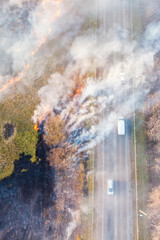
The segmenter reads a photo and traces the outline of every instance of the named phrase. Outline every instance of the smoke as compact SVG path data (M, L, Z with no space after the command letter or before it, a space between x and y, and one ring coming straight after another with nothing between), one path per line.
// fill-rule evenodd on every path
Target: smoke
M48 111L54 115L59 114L61 118L65 123L65 130L68 134L67 142L78 147L77 156L80 152L89 151L99 143L113 131L117 126L117 121L120 116L127 118L131 117L133 113L133 88L134 92L135 109L138 109L142 100L153 87L157 80L158 74L155 68L154 56L160 51L160 26L159 5L158 0L148 1L141 0L143 20L141 32L136 33L136 28L138 29L140 24L140 20L136 14L137 7L135 3L131 12L131 4L128 0L117 1L117 6L114 5L114 1L107 2L103 1L99 1L97 10L95 1L76 0L72 1L66 0L2 0L0 11L0 53L1 57L0 72L0 89L2 101L4 95L9 93L12 88L12 83L1 92L2 86L20 73L24 73L20 79L21 84L19 90L23 90L23 85L32 85L36 79L44 76L46 72L50 76L48 80L48 84L39 89L38 93L40 100L40 104L36 107L32 120L39 123L47 116ZM72 212L73 221L69 224L66 237L68 240L78 224L77 216L78 212ZM60 73L52 70L57 66L64 66ZM125 83L123 86L121 82L122 73L124 73ZM133 22L129 21L132 17ZM138 40L135 38L138 34Z
M69 51L70 60L63 73L52 75L47 86L43 87L39 90L39 94L41 101L40 105L36 109L33 118L35 122L39 120L44 111L47 111L46 107L50 105L50 111L58 107L61 118L66 121L66 129L70 135L69 141L73 144L79 145L79 152L92 148L113 131L116 127L119 116L123 116L127 118L131 117L133 113L133 87L135 88L134 99L136 108L139 109L139 104L149 91L153 88L157 78L157 72L154 71L154 56L160 49L159 41L160 37L158 32L159 28L159 23L151 23L146 28L145 32L143 33L141 46L134 41L132 43L125 39L125 42L119 37L113 29L108 31L105 35L102 40L97 39L94 35L84 36L79 36L73 41ZM82 93L78 95L76 93L71 99L70 95L72 91L76 86L75 77L78 73L79 88L85 81L85 86L83 86ZM125 74L125 86L121 82L121 75L123 71ZM91 77L86 77L88 73ZM86 127L86 122L90 125ZM105 118L102 117L105 113Z
M89 0L86 4L85 1L69 1L53 0L55 1L47 0L38 1L16 0L8 0L3 2L2 0L0 12L0 51L1 55L0 78L0 89L13 77L15 77L19 72L23 72L23 76L21 80L22 85L31 85L35 79L42 77L49 65L49 69L51 69L55 66L64 64L68 60L67 51L68 46L77 35L86 20L87 13L93 12ZM4 90L6 91L1 91L1 96L6 94L11 89L12 85ZM28 63L29 67L26 71L25 67Z
M42 116L45 112L51 112L54 106L58 105L60 99L63 100L63 97L69 93L69 89L70 90L67 85L68 79L58 73L51 75L50 79L48 81L48 85L45 86L40 89L38 93L39 93L39 97L41 98L41 102L39 106L37 108L34 115L33 119L36 123L38 117Z
M160 40L159 42L160 36L160 32L158 30L160 27L160 22L153 22L149 24L145 32L144 37L145 40L144 43L145 48L150 50L151 51L155 52L155 53L159 51L160 47Z
M78 210L74 212L73 211L69 209L70 214L71 213L73 221L72 219L72 222L70 222L68 227L67 229L66 236L67 234L66 239L67 240L69 240L72 234L78 225L79 224L79 220L80 216L79 217L80 214Z

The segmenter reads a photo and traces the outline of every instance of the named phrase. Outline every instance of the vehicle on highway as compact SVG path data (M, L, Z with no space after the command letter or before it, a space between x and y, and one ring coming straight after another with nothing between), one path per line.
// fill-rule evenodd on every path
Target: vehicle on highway
M120 117L118 120L118 135L125 135L125 121L124 117Z
M114 193L114 187L113 180L108 180L108 195L113 195Z
M125 73L123 71L120 75L121 84L125 84Z

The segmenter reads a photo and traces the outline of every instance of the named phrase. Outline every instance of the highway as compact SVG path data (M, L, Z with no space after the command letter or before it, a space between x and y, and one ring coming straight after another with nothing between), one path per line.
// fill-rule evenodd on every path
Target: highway
M98 240L134 240L133 221L133 212L132 199L133 199L130 182L131 180L130 152L131 144L130 120L126 118L126 132L125 136L119 136L117 131L118 119L117 117L117 124L110 134L98 146L95 151L95 198L94 202L95 212L95 234L93 239ZM101 30L102 35L111 27L115 28L119 24L123 29L128 28L127 24L131 24L131 12L125 11L131 7L126 5L126 1L116 0L112 1L108 12L107 13L107 3L101 0L98 7ZM107 184L109 178L114 181L114 195L108 195L108 188ZM127 93L122 96L121 102L123 105L123 101L127 101ZM102 118L106 119L108 113L104 111ZM115 102L115 107L117 103L120 106L120 102ZM106 10L101 11L102 8ZM123 84L121 87L125 87Z
M96 198L95 196L96 222L95 239L104 240L104 239L113 240L129 240L133 239L133 235L132 212L132 201L130 181L130 132L126 127L126 136L118 136L116 128L104 141L103 144L99 145L96 157L97 161L96 162L96 179L95 183L96 191L95 190ZM108 179L112 179L114 182L114 195L108 195L108 189L107 185Z

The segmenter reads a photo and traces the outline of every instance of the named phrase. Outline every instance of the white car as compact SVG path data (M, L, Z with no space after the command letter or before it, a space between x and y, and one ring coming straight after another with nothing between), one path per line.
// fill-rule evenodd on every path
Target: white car
M123 71L120 75L121 84L125 84L125 73Z
M113 180L108 180L108 195L113 195L114 193L114 187Z
M118 135L125 135L125 121L124 117L120 117L118 120Z

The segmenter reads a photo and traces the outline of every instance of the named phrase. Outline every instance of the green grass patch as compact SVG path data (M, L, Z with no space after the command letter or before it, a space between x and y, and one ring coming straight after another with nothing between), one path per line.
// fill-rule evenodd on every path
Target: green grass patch
M87 209L87 213L82 213L82 234L81 236L83 240L91 240L92 238L92 230L94 234L94 231L95 227L93 223L93 230L92 227L92 213L93 215L93 219L95 219L95 211L91 209L94 209L94 206L92 206L92 200L94 188L94 184L93 165L94 157L93 153L91 153L90 158L87 162L87 168L89 172L88 176L87 177L88 196L88 197L83 199L83 204Z
M143 113L138 112L137 114L136 112L136 123L135 121L136 129L136 143L137 163L137 174L138 194L138 207L139 233L139 240L150 240L149 236L147 222L147 216L143 215L143 213L141 217L140 214L139 210L141 210L145 212L147 211L147 207L148 181L147 167L146 150L146 140L144 122L144 117Z
M27 172L28 170L23 168L21 171L23 174L23 172Z
M30 155L33 162L36 161L36 146L38 138L38 133L34 130L33 126L33 122L31 120L35 107L38 103L35 99L35 97L28 94L18 94L11 99L7 99L2 103L0 105L0 126L1 132L0 130L1 135L0 142L0 180L8 176L13 172L14 166L14 161L19 158L20 154L24 153L26 155ZM13 136L6 140L4 134L3 128L6 123L14 124L15 129L15 133Z
M46 83L46 80L40 78L30 87L25 89L23 93L20 93L9 95L5 98L3 102L0 103L0 180L11 175L14 169L14 161L19 159L21 154L30 155L31 157L31 161L34 162L36 161L36 147L38 139L38 133L34 129L34 124L31 119L33 115L35 108L39 103L39 99L37 93L38 89ZM14 126L14 134L10 138L6 139L4 135L4 125L8 123Z

